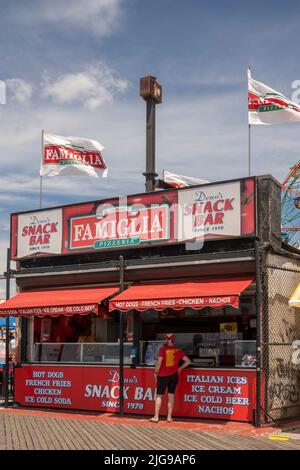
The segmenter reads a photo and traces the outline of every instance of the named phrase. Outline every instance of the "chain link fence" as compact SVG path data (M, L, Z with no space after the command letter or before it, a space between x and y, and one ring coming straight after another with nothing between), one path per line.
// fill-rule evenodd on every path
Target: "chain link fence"
M265 423L271 423L283 419L300 417L300 364L295 364L293 354L296 340L300 340L300 309L289 307L288 301L300 281L300 270L276 265L266 265L263 275L263 281L261 325L261 395L262 417Z

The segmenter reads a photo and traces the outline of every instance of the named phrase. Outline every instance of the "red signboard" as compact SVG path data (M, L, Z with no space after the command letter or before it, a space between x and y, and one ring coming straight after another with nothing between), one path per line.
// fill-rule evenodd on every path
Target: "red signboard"
M116 207L113 206L102 209L100 213L94 215L84 216L70 217L70 231L69 246L70 250L95 249L119 247L138 245L142 243L169 240L169 205L162 204L158 206L135 209L134 206Z
M23 366L15 370L15 401L23 406L78 409L83 410L118 412L119 406L120 389L118 368L113 366L50 366ZM245 370L206 370L186 369L180 375L180 379L175 395L174 416L183 417L220 419L252 422L253 418L253 412L255 408L255 393L256 375L255 371ZM152 368L140 368L132 369L126 367L124 373L124 412L145 415L151 415L154 411L155 390L156 386ZM166 396L163 400L162 414L166 416L167 410Z
M236 237L255 235L255 178L249 178L241 180L211 184L138 195L66 206L52 209L44 209L39 211L13 214L11 220L11 259L21 259L26 257L47 256L104 250L117 250L152 245Z
M159 311L167 308L171 308L176 310L180 310L187 307L197 309L201 309L206 307L219 308L229 305L235 308L239 309L239 295L229 295L227 296L202 297L184 298L171 298L151 300L118 301L112 301L111 303L112 309L116 309L124 311L132 309L141 311L150 309L154 309Z

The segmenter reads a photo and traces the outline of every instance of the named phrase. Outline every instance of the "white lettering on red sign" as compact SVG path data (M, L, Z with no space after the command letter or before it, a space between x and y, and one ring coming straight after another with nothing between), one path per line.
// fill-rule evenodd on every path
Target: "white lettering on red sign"
M50 315L55 316L62 315L85 314L93 312L97 313L98 309L98 304L90 304L86 305L80 305L60 306L44 307L28 308L12 309L8 309L2 310L3 314L15 316L23 316L27 317L36 316L43 316Z
M132 211L130 207L119 207L108 210L104 210L101 216L96 214L88 216L78 217L74 217L70 219L70 250L90 248L98 249L137 245L141 243L167 240L170 238L169 231L169 206L163 204L158 206L146 207Z
M220 297L206 297L184 298L160 299L128 301L111 301L111 305L116 309L125 310L134 309L138 310L155 309L163 309L169 307L175 308L190 307L202 307L209 306L215 308L221 307L226 305L230 305L234 307L238 307L239 303L239 296L222 296Z
M102 169L106 168L101 152L93 151L81 151L77 149L68 148L63 146L57 145L49 145L44 147L44 165L51 165L66 164L69 162L75 164L83 164L91 166L97 168Z
M120 395L119 373L117 368L101 366L88 367L82 366L73 367L63 366L48 367L38 366L24 366L16 369L16 401L21 404L32 406L49 406L61 408L75 408L83 410L118 411ZM217 370L211 371L189 369L181 372L175 396L174 411L174 416L197 417L213 417L217 419L233 419L250 422L253 418L253 411L255 407L255 381L256 371L225 371ZM142 414L152 414L154 410L156 384L153 374L153 369L145 368L132 369L125 367L124 372L124 408L127 412ZM167 400L163 399L161 414L167 413Z

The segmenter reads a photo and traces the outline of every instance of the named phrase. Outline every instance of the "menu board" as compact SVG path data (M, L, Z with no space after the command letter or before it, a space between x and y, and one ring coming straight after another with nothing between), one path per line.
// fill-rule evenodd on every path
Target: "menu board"
M23 366L15 370L15 401L23 406L49 407L101 411L118 412L120 395L119 372L118 367L112 366L97 366L93 367L75 366ZM181 372L175 395L174 416L183 417L206 418L246 421L252 421L255 407L255 371L247 370L204 370L189 368ZM156 384L152 368L143 367L134 369L124 368L124 412L148 415L153 414L156 392ZM167 401L165 396L162 407L162 414L167 414Z

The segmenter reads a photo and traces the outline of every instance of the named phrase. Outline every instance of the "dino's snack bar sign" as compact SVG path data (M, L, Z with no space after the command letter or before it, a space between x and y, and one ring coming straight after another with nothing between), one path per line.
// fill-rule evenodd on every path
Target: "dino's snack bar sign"
M176 190L158 191L154 193L145 193L118 199L102 200L70 205L59 208L23 213L11 214L11 252L13 260L44 255L50 256L106 250L120 250L153 245L190 242L254 235L255 231L255 178L247 178L242 180L215 184L207 184Z
M179 218L181 236L183 240L205 237L210 237L237 236L241 235L241 191L240 182L235 182L222 185L216 185L180 191L178 197L180 206L182 211L182 217Z
M34 256L34 255L43 253L52 254L60 254L62 249L62 209L56 209L18 215L18 228L17 247L18 257Z

